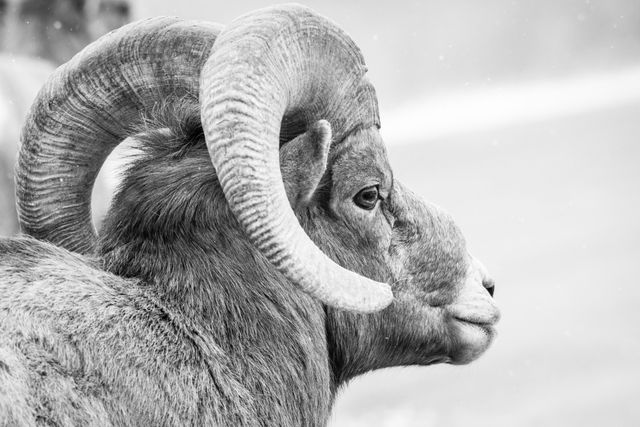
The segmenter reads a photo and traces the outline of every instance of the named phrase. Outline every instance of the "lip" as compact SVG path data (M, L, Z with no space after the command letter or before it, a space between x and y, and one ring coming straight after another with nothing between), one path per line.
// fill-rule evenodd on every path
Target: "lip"
M457 316L453 316L454 319L460 322L466 323L478 326L485 327L493 327L497 323L497 319L493 318L485 318L487 319L479 318L465 318Z
M481 335L491 339L496 335L496 330L495 326L496 322L485 321L481 321L477 319L468 319L456 317L453 317L454 321L455 321L460 325L459 327L466 330L470 333L473 331L479 332Z
M456 304L449 307L448 314L456 321L473 325L487 327L491 327L498 323L501 317L500 311L490 299L485 301L472 301Z

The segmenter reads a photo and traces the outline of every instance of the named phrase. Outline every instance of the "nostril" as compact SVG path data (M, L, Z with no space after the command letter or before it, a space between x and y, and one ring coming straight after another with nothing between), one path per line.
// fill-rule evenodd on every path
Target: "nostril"
M491 286L485 286L487 290L491 297L495 296L494 295L495 286L492 283Z
M483 285L490 295L492 297L493 297L495 289L495 283L493 279L489 277L485 277L482 281Z
M482 263L477 260L478 259L473 258L473 266L478 270L476 270L480 275L483 287L487 290L491 297L493 297L495 292L495 282L493 278L489 275L486 269Z

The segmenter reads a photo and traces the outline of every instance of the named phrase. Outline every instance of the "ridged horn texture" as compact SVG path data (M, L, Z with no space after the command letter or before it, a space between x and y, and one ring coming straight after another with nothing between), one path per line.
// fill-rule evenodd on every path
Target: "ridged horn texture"
M121 28L91 44L53 74L39 94L30 112L22 133L22 145L16 173L18 208L22 231L79 253L93 253L97 235L91 222L90 207L91 191L97 174L108 154L135 129L141 129L145 117L159 102L170 102L190 95L196 104L201 69L221 28L213 24L182 21L175 18L155 18L134 23Z
M203 70L200 92L202 121L210 154L229 205L253 243L287 278L328 305L353 311L368 312L379 310L387 306L393 298L389 285L368 279L341 267L326 256L303 231L290 207L280 173L278 156L280 128L284 117L294 117L308 125L319 118L331 122L335 142L357 129L379 125L375 91L365 77L366 69L361 53L352 40L333 23L302 6L286 5L261 10L241 17L225 28L216 41L212 53Z

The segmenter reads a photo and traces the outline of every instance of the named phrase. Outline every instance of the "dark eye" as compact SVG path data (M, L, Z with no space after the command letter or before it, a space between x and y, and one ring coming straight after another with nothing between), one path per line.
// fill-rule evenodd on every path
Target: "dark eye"
M376 205L379 198L379 192L377 186L370 186L372 187L367 187L358 192L353 199L354 203L361 208L367 210L372 210Z

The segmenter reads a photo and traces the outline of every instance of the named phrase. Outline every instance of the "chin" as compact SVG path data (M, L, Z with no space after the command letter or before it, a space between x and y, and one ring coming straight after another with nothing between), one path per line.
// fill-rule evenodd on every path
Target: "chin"
M455 320L453 325L455 339L449 363L457 365L467 364L479 358L489 347L496 335L496 330L492 325Z

